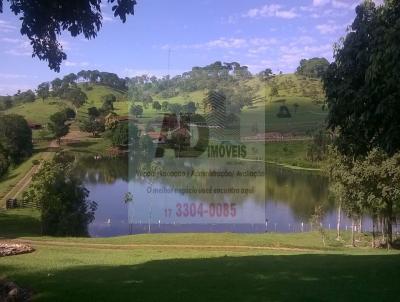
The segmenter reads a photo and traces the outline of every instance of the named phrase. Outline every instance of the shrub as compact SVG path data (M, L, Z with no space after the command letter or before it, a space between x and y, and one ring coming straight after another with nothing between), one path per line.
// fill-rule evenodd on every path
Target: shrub
M58 236L88 236L88 224L94 220L94 213L97 207L96 203L88 200L88 191L77 178L73 177L73 174L69 165L58 163L53 161L45 163L38 173L34 175L32 182L29 188L23 195L23 199L38 206L41 212L42 229L43 235Z
M0 149L0 177L4 175L8 170L10 163L5 153L2 153Z

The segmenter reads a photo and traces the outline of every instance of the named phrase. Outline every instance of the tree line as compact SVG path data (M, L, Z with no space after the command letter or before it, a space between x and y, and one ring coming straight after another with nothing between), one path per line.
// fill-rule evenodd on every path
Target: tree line
M330 64L324 76L323 80L329 112L327 121L329 130L334 135L334 147L327 173L331 180L331 187L338 204L353 221L358 221L364 214L372 217L374 229L379 226L382 233L382 242L389 247L393 245L393 224L397 222L400 212L400 121L397 117L400 107L400 89L397 81L400 70L398 55L400 47L400 31L397 26L400 15L400 1L387 1L381 6L376 6L373 1L365 1L356 8L356 16L346 36L335 47L334 62Z

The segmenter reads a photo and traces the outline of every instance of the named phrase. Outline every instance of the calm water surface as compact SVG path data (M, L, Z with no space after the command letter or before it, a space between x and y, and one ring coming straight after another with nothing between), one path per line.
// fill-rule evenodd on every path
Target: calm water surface
M95 221L89 225L90 235L94 237L108 237L133 233L188 232L298 232L310 230L311 226L309 221L316 205L322 204L327 209L323 224L325 228L336 228L337 211L333 203L328 197L328 180L319 174L301 171L295 171L271 165L266 166L266 178L258 181L255 186L266 185L263 189L264 194L254 194L246 198L233 198L228 195L217 202L212 196L204 195L198 196L169 192L173 184L169 184L162 180L154 179L151 183L140 178L130 177L128 166L126 159L109 159L95 160L91 158L81 158L79 164L81 176L90 192L89 198L98 203ZM124 196L129 191L134 192L133 202L125 203ZM343 216L342 221L342 229L350 228L351 222ZM154 189L161 193L149 196L147 192ZM370 228L369 221L364 221L364 228Z

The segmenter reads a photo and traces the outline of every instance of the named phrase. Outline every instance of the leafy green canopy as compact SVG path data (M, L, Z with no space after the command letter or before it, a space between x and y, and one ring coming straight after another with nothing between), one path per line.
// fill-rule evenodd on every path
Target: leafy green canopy
M48 124L48 128L55 138L59 139L64 136L68 133L69 129L68 125L66 125L67 117L65 110L60 112L57 112L50 116L50 121Z
M355 157L365 155L375 147L381 148L389 154L393 154L400 150L400 120L398 116L400 108L400 1L388 1L382 6L378 7L371 1L366 1L356 8L356 17L347 35L336 48L335 55L335 62L330 65L324 79L324 87L326 92L327 102L330 110L328 118L328 127L338 132L337 144L340 152Z
M326 58L313 58L308 60L303 58L300 62L300 66L296 69L296 74L314 78L319 78L323 76L323 75L326 71L328 69L329 63Z
M128 122L120 122L115 129L112 130L111 135L111 139L113 146L120 147L126 147L129 145L133 147L137 144L138 141L140 136L140 132L137 126L132 123Z
M10 163L8 159L7 149L6 151L3 146L0 143L0 177L4 175L8 170Z
M95 38L102 25L102 18L101 4L106 0L78 0L74 1L56 0L6 0L10 5L11 11L22 21L21 28L21 34L27 36L33 48L32 56L36 56L41 60L47 60L50 68L58 72L60 69L61 62L67 58L58 37L62 32L67 30L74 37L82 33L86 39ZM116 4L111 7L115 17L119 17L125 23L127 15L134 15L135 0L107 0L107 3ZM3 13L3 0L0 0L0 13Z
M327 167L327 174L330 179L330 188L333 194L340 202L345 212L349 217L358 219L364 215L368 215L373 219L373 223L377 223L378 217L384 225L383 231L387 238L387 243L390 247L392 243L393 228L393 224L400 213L400 192L399 188L400 176L400 152L390 156L381 150L373 149L364 157L354 160L346 156L341 155L337 150L331 149Z
M0 143L2 147L7 153L12 162L16 163L20 162L24 158L30 156L32 153L33 148L32 139L32 132L26 120L21 116L13 114L8 115L0 115Z
M94 213L97 207L96 203L88 200L89 191L85 188L79 180L72 175L71 171L71 167L64 163L53 162L45 162L40 170L33 178L32 183L23 196L25 201L35 204L40 208L41 212L42 231L44 235L61 236L88 236L88 224L94 220Z

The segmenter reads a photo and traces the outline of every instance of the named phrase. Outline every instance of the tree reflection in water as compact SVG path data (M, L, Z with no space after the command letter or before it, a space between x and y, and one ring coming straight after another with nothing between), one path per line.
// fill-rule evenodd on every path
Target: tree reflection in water
M214 186L212 187L227 186L228 181L230 187L254 187L255 191L251 196L252 201L259 203L277 203L285 205L291 209L295 219L307 222L314 210L316 205L322 204L328 211L333 211L334 205L328 198L328 179L317 173L291 170L271 165L265 165L265 177L234 177L230 178L216 177L167 177L153 176L150 182L171 187L185 187L190 186L196 188ZM209 161L194 160L190 161L164 160L157 162L153 160L137 157L130 159L128 157L95 159L91 157L75 157L77 175L81 177L85 183L93 185L106 185L113 186L117 180L127 181L146 186L149 180L142 176L145 171L179 171L188 172L209 169ZM222 171L228 169L234 171L249 171L260 170L260 162L236 162L232 166L232 162L216 161L211 169ZM209 203L221 200L221 194L188 194L191 200L198 200ZM224 198L240 204L247 201L248 196L240 194L224 194Z

